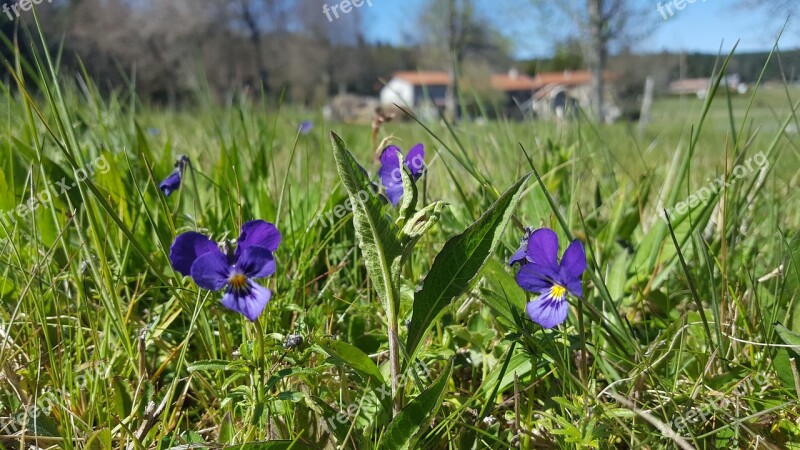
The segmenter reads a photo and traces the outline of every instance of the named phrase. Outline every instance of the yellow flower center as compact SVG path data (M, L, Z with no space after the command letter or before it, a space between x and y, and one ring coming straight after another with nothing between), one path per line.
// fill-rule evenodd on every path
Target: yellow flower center
M236 273L229 279L229 283L231 287L235 290L240 290L244 288L247 284L247 278L244 274Z
M557 284L552 287L551 292L551 297L556 300L563 300L566 296L567 289L563 286Z

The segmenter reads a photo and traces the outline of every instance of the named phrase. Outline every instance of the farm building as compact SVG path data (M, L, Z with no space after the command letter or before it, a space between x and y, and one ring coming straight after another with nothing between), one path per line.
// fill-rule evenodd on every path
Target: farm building
M669 88L669 93L673 95L694 95L702 99L706 97L709 88L712 82L712 78L695 78L693 79L686 79L676 80L670 83ZM733 74L726 77L722 86L727 85L729 89L740 94L744 94L748 92L749 88L746 84L741 82L739 74Z
M451 75L445 72L427 71L418 72L412 71L396 72L380 93L380 103L386 106L397 105L403 107L409 107L418 111L431 107L441 109L447 105L451 81Z
M508 116L518 115L520 111L520 105L530 101L536 88L535 80L524 74L520 74L517 69L511 69L508 73L491 75L490 80L490 87L494 90L505 93L505 103L502 105L504 114Z
M565 118L574 113L580 108L589 109L590 82L591 76L588 71L572 71L541 73L532 78L512 68L508 73L492 74L489 79L489 84L492 89L506 94L503 109L504 114L509 115L531 114L541 118ZM424 71L420 72L404 71L395 73L391 79L381 91L380 98L381 105L388 107L395 105L412 108L419 113L435 115L436 111L445 108L450 98L451 75L445 72ZM606 100L605 120L612 121L621 115L610 96ZM604 77L607 82L615 79L612 74L606 73Z
M576 114L579 108L589 111L590 103L590 92L591 74L587 71L563 71L537 74L533 79L534 85L534 94L529 105L532 113L537 117L563 119ZM620 111L609 94L605 100L604 122L612 122L620 116ZM614 80L615 76L610 73L605 73L603 78L607 83Z

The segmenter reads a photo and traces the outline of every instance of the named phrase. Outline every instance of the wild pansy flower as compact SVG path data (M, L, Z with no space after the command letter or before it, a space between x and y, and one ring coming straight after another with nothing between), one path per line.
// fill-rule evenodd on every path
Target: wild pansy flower
M527 257L528 242L531 235L535 230L533 227L526 227L525 232L520 242L520 247L509 260L508 264L512 267L515 263L519 263L521 267L532 261Z
M181 156L175 164L173 172L165 179L160 183L159 187L165 196L170 196L172 192L173 192L179 188L181 184L183 174L186 168L190 163L189 159L185 156Z
M391 145L384 149L380 156L381 166L379 174L382 183L386 189L387 196L392 205L396 206L400 200L403 194L402 176L400 170L402 170L398 159L395 154L402 151L398 147ZM416 181L424 173L425 167L424 157L425 155L423 144L419 143L410 149L404 160L404 166L409 169L413 180Z
M305 135L309 133L310 133L313 127L313 122L307 120L302 122L301 122L299 126L298 127L298 132L301 134Z
M586 268L586 258L582 243L578 240L572 241L564 253L559 263L558 258L559 242L555 232L547 228L541 228L531 232L527 239L524 263L516 277L517 283L527 291L540 294L537 298L527 304L526 311L531 320L546 329L553 328L566 320L570 308L566 298L568 293L580 298L582 294L582 276Z
M256 283L255 280L272 275L276 269L273 253L280 246L281 234L273 224L260 220L244 223L234 252L223 253L216 242L197 232L183 233L176 238L170 250L170 259L174 269L185 276L191 276L197 285L202 288L214 291L225 289L222 301L223 306L231 310L241 313L251 321L255 321L266 307L272 295L270 290Z

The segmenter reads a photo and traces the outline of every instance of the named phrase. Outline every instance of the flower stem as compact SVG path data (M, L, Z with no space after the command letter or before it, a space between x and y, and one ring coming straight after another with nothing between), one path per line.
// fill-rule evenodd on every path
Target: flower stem
M254 323L256 335L257 355L257 359L256 363L257 367L257 374L256 386L257 398L259 402L264 402L264 394L263 390L264 382L265 354L263 332L260 320L258 317Z
M391 388L393 403L393 418L401 411L403 402L402 393L398 392L398 381L400 374L399 347L398 340L398 325L397 314L393 311L390 318L389 343L390 374L391 378Z

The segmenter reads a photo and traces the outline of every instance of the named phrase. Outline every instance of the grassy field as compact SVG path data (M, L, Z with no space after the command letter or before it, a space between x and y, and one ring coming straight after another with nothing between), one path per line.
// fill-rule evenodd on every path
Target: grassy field
M721 91L707 99L665 99L657 103L652 122L641 137L633 124L597 127L589 123L388 123L381 128L376 145L369 126L324 123L321 117L267 101L239 98L227 109L208 101L179 112L144 106L129 92L101 97L92 81L55 73L44 54L37 70L21 71L0 89L0 274L0 445L7 448L126 449L233 446L250 449L489 448L800 448L800 382L793 360L800 350L800 199L797 195L798 141L793 105L798 90L770 90L729 100ZM274 275L260 282L272 291L271 301L255 323L221 305L222 293L203 289L172 267L169 250L180 233L197 230L218 242L236 239L243 224L258 218L275 224L282 236ZM589 265L582 277L582 298L571 296L567 321L545 330L526 315L526 303L537 298L514 281L519 268L507 266L527 226L551 228L560 236L560 255L573 237L582 241ZM373 195L361 196L378 177L380 151L390 142L406 151L420 141L426 146L426 172L416 181L404 174L404 204L395 208ZM182 154L190 159L179 189L167 198L158 188ZM309 134L297 133L298 123L309 118L316 124Z

